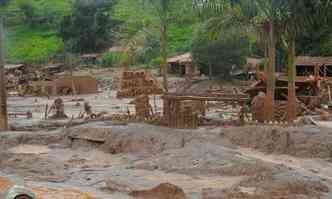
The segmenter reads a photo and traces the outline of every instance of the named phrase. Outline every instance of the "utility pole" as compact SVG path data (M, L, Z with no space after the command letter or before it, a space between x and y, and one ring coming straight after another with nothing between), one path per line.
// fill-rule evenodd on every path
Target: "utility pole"
M5 66L4 55L4 30L3 17L1 17L0 20L0 131L4 131L8 130L8 124L7 105L7 97L5 71L4 64Z

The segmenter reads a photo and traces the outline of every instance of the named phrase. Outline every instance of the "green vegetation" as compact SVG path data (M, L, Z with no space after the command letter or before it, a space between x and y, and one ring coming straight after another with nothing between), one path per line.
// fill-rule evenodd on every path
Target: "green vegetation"
M181 53L189 52L191 49L192 39L194 35L195 30L198 25L196 24L186 24L182 25L174 23L169 26L169 36L168 34L169 39L169 43L168 48L169 54L173 55Z
M7 59L10 62L16 62L39 63L46 62L52 57L58 53L63 53L64 49L70 52L73 48L76 52L94 52L99 49L92 44L81 47L76 46L84 41L92 41L91 39L73 40L79 34L83 39L82 31L89 32L70 25L72 20L65 16L71 16L75 7L73 3L76 0L59 0L55 1L45 0L11 0L6 4L1 4L5 6L0 10L6 10L9 16L6 25L7 35L6 33ZM102 24L96 24L103 27L108 25L107 30L111 30L115 25L121 22L121 26L116 30L104 32L102 37L97 37L100 39L93 43L98 44L102 49L110 46L114 41L116 45L130 45L131 47L135 44L135 48L131 48L133 56L131 64L148 64L155 58L159 58L160 46L159 41L160 37L159 30L159 20L151 6L146 2L145 4L140 1L128 0L117 0L115 5L106 12L101 12L111 17L113 21L101 20ZM168 40L167 50L169 55L175 55L184 52L190 51L191 42L194 30L198 23L191 16L184 15L171 20L168 29ZM178 11L176 7L172 5L171 9L172 15ZM85 28L92 28L93 26L85 24ZM67 34L75 31L78 34ZM86 1L92 3L96 1ZM101 31L92 31L96 33ZM113 2L107 0L105 2Z
M57 54L62 52L64 47L62 40L58 37L57 32L58 26L63 16L71 12L71 0L59 0L55 1L43 0L10 0L5 6L1 8L2 12L6 12L7 19L6 22L6 39L7 59L9 62L44 63Z
M265 67L266 85L267 85L266 94L266 102L263 107L267 110L265 117L268 121L273 121L275 93L275 81L276 63L278 52L283 51L287 53L287 62L288 80L288 107L287 116L289 122L293 122L296 117L296 92L295 83L296 71L295 62L297 53L296 50L297 43L310 43L310 41L297 41L306 31L311 32L315 26L319 29L327 29L331 22L331 12L332 6L329 0L316 1L306 0L293 1L285 0L257 0L253 1L239 0L226 1L210 0L205 1L197 1L196 5L199 11L204 14L208 13L209 20L213 22L208 31L213 35L219 33L227 24L227 28L234 28L238 24L242 25L242 30L254 30L258 33L256 38L260 38L265 57L268 61ZM320 27L316 26L320 23ZM332 35L330 31L328 35ZM316 31L319 33L322 31Z
M61 22L59 31L59 35L64 41L66 45L66 50L77 53L83 53L96 52L105 49L112 45L113 33L118 24L118 22L112 19L111 14L115 1L113 0L101 0L97 1L93 0L75 0L73 5L73 9L71 14L65 16Z
M11 27L8 31L7 38L7 58L10 62L14 62L19 63L19 62L32 63L44 63L48 61L48 59L54 56L62 51L64 46L62 40L58 37L54 31L46 30L36 30L38 29L31 30L31 28L22 25L18 26Z
M228 78L233 66L241 66L246 63L246 59L249 54L249 41L248 36L232 32L228 29L224 28L224 31L218 35L213 39L211 39L208 33L208 24L203 24L198 30L194 38L192 49L192 54L195 62L201 69L201 71L207 75L212 76L218 75L224 78Z
M104 67L116 67L120 65L123 61L124 59L124 55L121 53L108 52L108 53L103 54L101 61L102 63L100 64Z
M62 54L66 51L72 51L76 53L95 52L103 52L112 45L126 47L124 62L129 65L148 65L152 64L156 66L161 64L161 36L160 25L163 21L156 7L162 0L101 0L97 1L89 0L1 0L0 4L2 13L7 12L6 24L7 60L11 62L44 63L58 54ZM166 28L167 42L165 46L168 56L194 51L192 47L197 46L197 38L195 34L206 21L212 24L209 33L209 37L213 37L212 32L216 32L236 26L238 27L238 33L250 38L248 42L242 42L240 48L248 49L251 56L261 57L265 55L264 50L268 43L264 43L268 37L265 27L267 20L266 14L270 13L272 17L278 17L279 9L269 10L269 5L276 6L287 5L287 1L281 0L271 0L267 1L257 0L252 1L240 0L213 0L205 2L216 2L218 6L215 13L209 6L192 8L192 0L166 0L171 3L167 6ZM315 20L313 24L298 32L296 39L296 54L302 55L325 56L332 56L332 33L331 24L326 24L324 20ZM277 36L275 47L277 68L285 67L287 60L287 35ZM276 30L282 30L283 25L279 27L277 21L275 21ZM77 2L85 2L87 6L82 6L78 6ZM315 15L315 10L309 10L310 15ZM229 38L226 31L221 37ZM216 37L210 41L215 44ZM238 65L238 61L232 63Z

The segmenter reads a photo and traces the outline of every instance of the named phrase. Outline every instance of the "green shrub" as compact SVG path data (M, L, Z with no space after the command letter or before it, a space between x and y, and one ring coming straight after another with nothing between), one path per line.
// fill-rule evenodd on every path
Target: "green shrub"
M216 39L211 39L209 34L208 23L201 26L197 31L193 39L192 46L192 54L194 63L197 65L204 74L210 74L213 76L218 76L226 78L229 78L233 66L242 67L246 62L246 58L249 54L249 41L248 36L234 33L226 29L222 34L218 35Z
M8 34L8 38L6 38L7 43L7 55L8 60L13 62L36 63L43 63L47 62L49 58L63 51L64 45L61 39L57 37L55 33L49 32L45 35L46 31L38 30L32 30L24 26L18 26L14 29L10 29Z
M104 67L115 67L120 65L124 58L122 54L121 53L107 52L109 53L105 53L102 57L101 65Z
M150 63L151 66L155 67L160 66L162 62L162 58L161 57L157 57L157 58L152 59Z

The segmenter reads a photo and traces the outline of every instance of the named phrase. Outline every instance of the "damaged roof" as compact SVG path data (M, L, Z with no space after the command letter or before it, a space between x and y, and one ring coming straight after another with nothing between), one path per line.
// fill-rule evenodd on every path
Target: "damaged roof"
M7 70L14 70L19 69L25 66L24 64L7 64L3 67Z
M192 61L192 57L191 53L187 53L180 55L167 59L167 62L170 63L181 63L179 64L186 63L191 63Z
M64 66L64 64L60 63L56 64L51 64L44 66L44 69L56 69L60 68Z
M92 53L90 54L84 54L80 56L80 58L85 59L97 58L101 56L101 54L96 53Z
M303 56L298 56L296 59L296 65L310 66L317 65L332 65L332 57L319 57Z

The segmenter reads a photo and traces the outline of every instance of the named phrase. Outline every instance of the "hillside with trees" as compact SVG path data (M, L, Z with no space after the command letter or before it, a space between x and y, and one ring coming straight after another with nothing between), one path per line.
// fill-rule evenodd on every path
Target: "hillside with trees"
M246 56L264 57L264 31L253 24L253 20L257 25L265 17L264 10L268 4L257 6L260 1L255 2L237 1L216 1L220 7L219 12L211 11L212 7L202 8L197 7L199 1L186 0L180 1L168 0L166 7L160 7L164 1L142 0L137 1L131 0L59 0L55 1L43 0L1 0L1 12L5 19L6 37L7 61L13 63L22 63L41 64L49 62L53 58L64 57L68 53L78 56L84 53L103 53L103 60L101 65L105 66L122 65L120 64L154 66L162 64L167 57L187 52L193 52L195 62L207 73L210 65L217 74L227 72L232 65L242 65ZM299 55L318 55L327 56L332 54L331 26L323 21L315 21L312 25L298 32L296 39L296 50ZM285 45L286 39L283 35L276 42L276 68L281 71L286 64L287 49ZM108 49L114 46L121 46L127 50L123 53L109 53ZM161 30L164 23L166 36ZM313 10L306 10L311 14L315 14ZM276 3L281 5L281 0Z
M145 3L129 0L100 0L96 1L84 0L60 0L56 1L40 0L10 0L3 1L1 9L5 16L6 26L6 33L7 61L17 63L21 62L34 63L45 63L51 58L55 56L60 56L66 52L70 52L74 53L103 52L114 45L130 45L131 43L140 44L140 47L135 46L135 61L142 63L149 63L154 59L158 60L159 54L159 46L158 42L159 38L158 18L152 7ZM177 17L171 20L169 30L169 34L170 41L168 46L170 54L175 54L190 50L191 40L194 27L196 23L190 16L186 18L182 16L182 18Z

